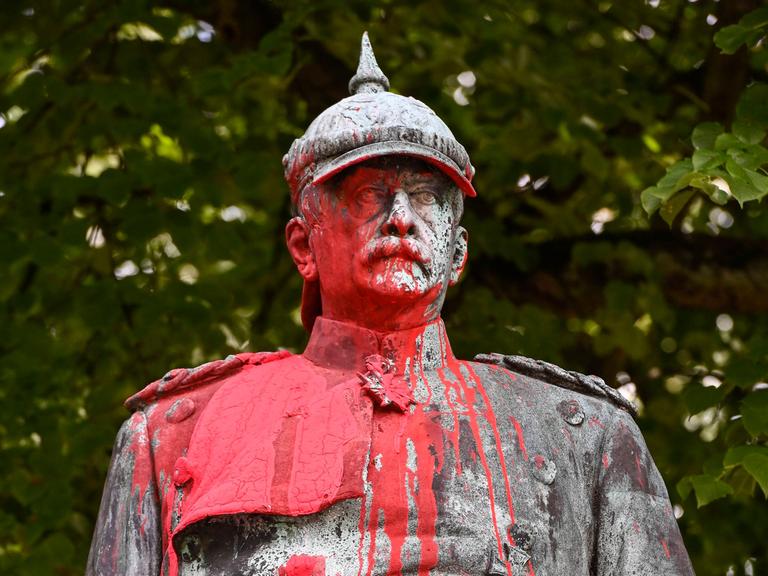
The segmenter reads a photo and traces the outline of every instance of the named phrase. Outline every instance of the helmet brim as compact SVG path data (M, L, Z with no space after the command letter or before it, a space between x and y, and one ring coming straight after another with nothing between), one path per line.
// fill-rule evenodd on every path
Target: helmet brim
M374 158L395 155L403 155L423 160L438 168L450 178L466 196L474 198L477 194L471 182L474 170L469 163L463 170L452 160L447 156L432 148L418 143L403 141L384 141L369 144L359 147L331 159L318 163L312 179L312 184L321 184L347 168Z

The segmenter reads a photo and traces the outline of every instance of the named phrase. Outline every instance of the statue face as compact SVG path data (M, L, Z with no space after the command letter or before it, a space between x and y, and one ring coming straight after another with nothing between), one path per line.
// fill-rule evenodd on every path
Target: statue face
M425 163L405 157L390 157L349 168L315 192L316 196L305 203L316 216L309 215L308 246L314 265L312 272L319 279L324 316L354 322L376 328L406 328L438 317L447 287L457 281L466 260L466 231L456 222L461 210L461 194L448 177ZM289 249L291 239L289 222Z

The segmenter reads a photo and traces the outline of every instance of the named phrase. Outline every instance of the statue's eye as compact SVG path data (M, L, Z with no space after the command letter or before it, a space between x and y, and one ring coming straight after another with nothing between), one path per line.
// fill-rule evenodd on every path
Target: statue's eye
M380 203L384 194L384 192L376 188L368 187L358 189L355 193L355 201L358 205L362 206L376 204Z
M436 204L438 201L438 196L436 192L431 190L418 190L409 194L412 203L425 206L430 205Z

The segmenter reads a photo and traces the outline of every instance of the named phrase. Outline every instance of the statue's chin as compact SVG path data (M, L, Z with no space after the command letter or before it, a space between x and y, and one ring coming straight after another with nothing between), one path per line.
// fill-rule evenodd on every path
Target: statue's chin
M398 273L375 277L367 286L367 291L370 296L372 305L378 304L384 306L412 305L418 308L428 308L438 301L442 292L442 283L434 284L428 283L423 275Z
M388 258L376 262L372 268L367 284L371 291L379 295L400 299L419 299L429 292L431 287L423 269L420 265L410 260L402 258Z

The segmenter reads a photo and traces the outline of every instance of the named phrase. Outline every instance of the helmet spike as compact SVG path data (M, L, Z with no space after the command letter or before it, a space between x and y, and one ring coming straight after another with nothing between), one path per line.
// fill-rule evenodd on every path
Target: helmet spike
M361 41L361 49L358 67L355 75L351 79L349 83L349 91L351 95L363 93L370 93L385 92L389 90L389 80L379 67L374 54L368 35L367 31L363 33Z

